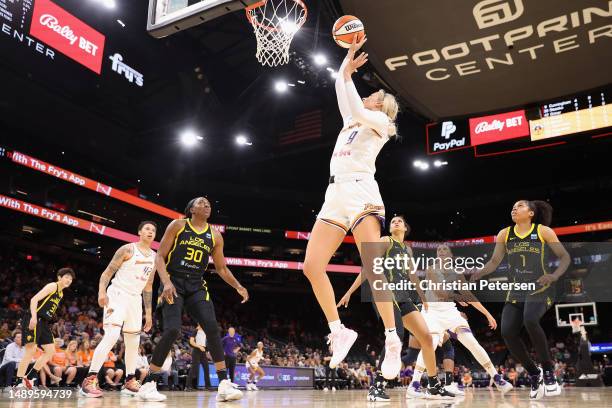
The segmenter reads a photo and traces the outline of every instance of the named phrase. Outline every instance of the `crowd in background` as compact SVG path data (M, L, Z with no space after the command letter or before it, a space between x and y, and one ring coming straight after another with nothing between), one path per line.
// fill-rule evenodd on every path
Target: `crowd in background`
M328 368L329 355L324 337L325 326L318 332L306 325L313 320L300 315L299 307L280 310L267 302L253 300L252 306L238 313L231 307L217 307L217 318L223 334L233 325L240 337L241 348L236 356L236 363L243 363L258 341L264 341L264 358L261 364L291 367L313 367L321 387L333 388L337 386L367 388L372 382L381 344L367 337L369 326L356 327L364 339L335 371ZM56 343L56 353L41 372L41 386L78 385L86 374L95 348L103 334L101 310L97 303L97 279L79 279L79 276L100 276L91 265L72 265L78 276L57 312L57 320L52 327ZM45 284L56 279L54 273L61 266L51 258L38 257L34 259L0 252L0 324L0 349L4 358L0 367L0 386L10 386L15 374L10 371L18 364L19 343L23 343L20 334L19 322L30 298ZM185 314L183 320L183 337L177 341L164 367L163 386L170 388L190 386L178 380L190 369L193 352L188 339L195 335L195 323ZM483 326L473 328L476 336L495 362L508 381L517 386L528 384L527 374L524 368L509 358L504 344L498 332L492 332ZM572 382L575 378L576 345L568 332L551 331L549 340L552 356L556 362L555 371L560 381ZM100 374L100 385L110 389L119 387L125 377L124 350L123 342L119 341L109 355ZM488 384L489 378L469 357L469 353L462 352L460 344L455 343L457 350L457 364L454 375L456 382L468 386ZM160 340L161 333L156 326L151 333L142 333L137 376L142 379L146 374L154 345ZM402 369L398 384L407 384L411 377L413 367L407 366ZM366 319L365 325L372 324L375 315L371 312L372 319Z

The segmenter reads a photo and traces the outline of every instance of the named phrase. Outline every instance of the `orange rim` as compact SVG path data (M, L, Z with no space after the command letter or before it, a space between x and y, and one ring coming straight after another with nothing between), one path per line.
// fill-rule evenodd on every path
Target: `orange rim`
M251 10L262 7L266 4L267 0L263 0L256 3L246 7L245 10L248 21L252 24L262 27L271 31L279 31L277 28L270 26L265 25L256 21L254 22L250 13ZM303 25L307 18L308 12L306 5L304 4L302 0L285 0L288 1L292 1L302 7L304 11L304 21L298 25L298 30Z

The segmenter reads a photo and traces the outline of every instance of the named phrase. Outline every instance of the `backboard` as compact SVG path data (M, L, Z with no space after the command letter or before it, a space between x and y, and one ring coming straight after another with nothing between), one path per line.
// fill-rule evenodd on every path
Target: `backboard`
M161 38L232 12L243 9L252 4L256 3L259 0L149 0L149 6L147 24L147 31L154 37Z
M586 303L579 303L557 304L555 306L557 325L559 327L571 327L571 320L578 318L583 322L582 326L594 326L598 325L597 311L595 302L590 302Z

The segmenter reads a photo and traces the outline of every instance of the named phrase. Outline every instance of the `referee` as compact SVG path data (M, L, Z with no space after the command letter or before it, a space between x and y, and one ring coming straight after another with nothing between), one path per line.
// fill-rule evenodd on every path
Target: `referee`
M236 354L240 349L240 341L233 327L228 328L228 333L222 340L223 347L224 349L226 366L229 372L230 381L234 382L236 362Z
M204 380L206 389L211 389L208 361L206 354L207 353L206 346L206 335L200 325L197 326L195 336L190 337L189 342L192 348L192 363L187 386L197 389L199 385L199 368L201 364L204 371Z

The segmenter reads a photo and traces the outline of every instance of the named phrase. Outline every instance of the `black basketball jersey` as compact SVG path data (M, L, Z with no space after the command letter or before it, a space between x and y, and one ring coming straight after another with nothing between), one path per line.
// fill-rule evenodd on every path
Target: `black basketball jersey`
M37 309L37 316L45 319L49 321L53 320L55 316L58 307L63 297L63 292L59 290L59 286L60 285L56 284L56 290L50 294L38 304Z
M397 241L389 236L390 244L386 252L385 257L395 259L399 258L401 260L400 265L394 264L394 268L384 268L384 274L387 282L397 284L401 282L410 282L409 271L404 268L404 258L408 260L411 256L408 246L401 242ZM397 302L414 301L413 292L415 291L406 291L396 290L394 292L394 296ZM399 265L403 267L398 268Z
M166 263L167 270L170 275L174 274L191 274L203 276L208 266L210 256L214 247L215 243L213 232L209 224L203 231L199 231L193 227L189 219L187 219L184 226L176 235L173 246L168 255Z
M520 235L516 232L515 227L507 227L505 243L510 268L510 272L514 282L525 283L531 283L536 281L544 274L548 273L545 263L547 255L546 244L540 233L541 224L532 224L531 229L523 235ZM549 286L545 286L529 294L536 294L545 291Z

